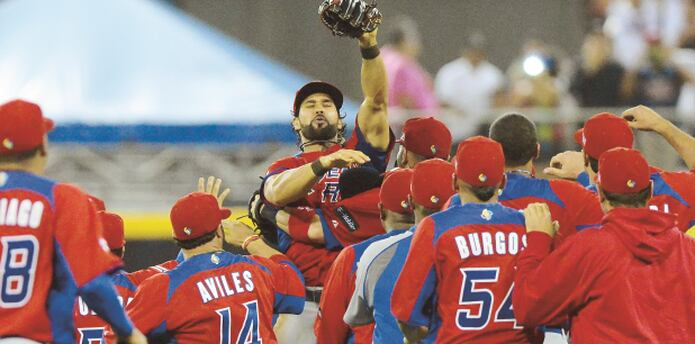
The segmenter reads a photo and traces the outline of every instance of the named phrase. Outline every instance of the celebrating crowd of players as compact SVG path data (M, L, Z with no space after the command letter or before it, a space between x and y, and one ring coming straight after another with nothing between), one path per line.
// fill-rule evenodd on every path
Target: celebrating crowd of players
M255 223L262 224L262 234L241 222L227 220L231 213L221 205L229 193L215 177L199 181L198 191L181 197L171 209L172 234L181 252L175 259L133 273L119 270L125 249L122 219L106 210L103 203L74 187L44 178L48 133L53 126L36 104L19 100L0 105L0 342L15 343L179 342L184 343L529 343L566 340L567 332L576 343L695 343L695 241L684 234L695 224L695 172L668 172L650 166L633 146L632 128L659 132L679 153L690 168L695 168L695 140L647 107L635 107L618 116L606 113L591 116L575 137L583 151L558 154L544 172L561 179L536 179L534 165L540 149L534 123L519 113L504 114L493 122L488 137L475 136L461 142L452 157L452 136L444 124L432 117L417 117L406 122L398 141L389 128L387 113L387 82L374 31L360 37L363 99L351 137L343 138L342 93L329 83L312 82L298 90L293 107L292 127L299 137L301 152L270 165L250 208ZM395 143L400 144L394 170L386 168ZM248 253L243 256L223 251L224 241Z

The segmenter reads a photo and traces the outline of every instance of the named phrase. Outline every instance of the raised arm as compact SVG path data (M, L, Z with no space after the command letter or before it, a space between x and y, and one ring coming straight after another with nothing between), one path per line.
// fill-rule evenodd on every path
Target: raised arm
M313 162L275 174L268 176L264 182L263 189L263 198L275 206L282 207L306 197L315 183L319 181L327 171L333 168L337 168L350 167L367 163L371 159L366 155L359 151L347 149L341 149L331 154L323 156Z
M358 124L368 143L374 147L382 151L386 151L389 145L390 135L387 114L387 108L388 86L386 72L383 60L379 54L379 50L377 44L377 30L372 32L363 34L359 39L359 46L362 54L361 83L364 99L360 107L357 117Z
M672 123L650 108L642 105L628 109L621 115L627 120L631 128L635 128L639 130L648 131L653 131L664 137L667 141L677 152L685 162L687 166L691 169L695 168L695 138L680 129Z

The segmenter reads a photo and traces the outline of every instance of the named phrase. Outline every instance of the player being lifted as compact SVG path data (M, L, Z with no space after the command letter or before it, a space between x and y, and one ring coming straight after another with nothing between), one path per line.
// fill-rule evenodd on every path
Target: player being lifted
M292 126L299 138L301 152L295 156L284 158L272 164L268 169L261 188L262 199L278 208L286 206L309 206L317 210L322 203L337 202L341 200L337 186L342 169L352 166L367 164L381 172L385 171L394 139L387 122L387 83L384 65L377 44L377 34L375 30L359 37L359 45L362 56L361 82L364 98L357 115L352 135L347 141L342 137L346 126L339 112L343 103L343 95L336 87L324 82L310 82L299 89L294 102ZM277 336L301 342L314 342L312 325L318 310L318 302L324 276L338 253L308 244L292 241L283 233L278 232L280 236L280 247L303 273L308 288L306 309L297 324L293 324L291 319L281 319Z

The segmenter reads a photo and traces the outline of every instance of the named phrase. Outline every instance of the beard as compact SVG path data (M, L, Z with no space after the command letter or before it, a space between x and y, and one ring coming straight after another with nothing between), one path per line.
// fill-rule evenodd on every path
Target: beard
M310 141L327 141L335 138L338 132L338 126L335 124L327 124L324 126L315 125L312 123L301 128L301 132L304 138Z

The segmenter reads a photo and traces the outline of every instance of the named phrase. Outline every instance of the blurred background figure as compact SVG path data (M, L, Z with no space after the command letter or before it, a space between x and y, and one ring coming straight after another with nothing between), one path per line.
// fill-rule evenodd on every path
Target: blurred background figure
M509 102L511 106L520 107L556 107L559 103L564 89L563 84L559 77L559 55L543 42L537 39L532 39L525 43L520 54L512 63L507 71L510 82Z
M625 71L623 67L612 59L611 41L600 32L593 32L586 36L581 49L581 59L579 67L572 80L570 89L579 106L587 107L616 106L623 105L626 100L627 90L624 85L625 77Z
M671 59L671 50L659 41L655 40L650 43L648 50L647 61L630 82L629 88L631 95L631 105L663 106L676 106L681 89L685 82L690 82L692 78L689 72L678 67Z
M462 56L444 65L436 75L435 84L435 92L443 107L450 107L453 111L453 118L449 118L449 123L455 118L456 126L452 125L454 141L458 141L475 134L484 117L490 113L494 105L499 105L502 101L501 97L505 82L505 77L498 67L488 61L485 49L486 43L485 37L480 33L474 33L468 39L467 45L463 51Z
M433 91L431 75L418 63L422 48L421 36L415 21L408 17L402 16L391 19L384 24L384 31L385 45L381 50L389 82L389 107L410 110L418 110L430 111L438 109L438 103Z

